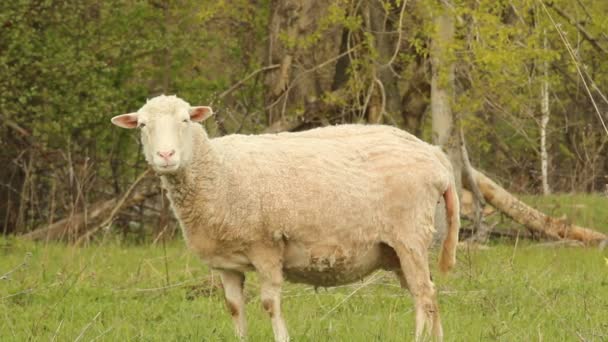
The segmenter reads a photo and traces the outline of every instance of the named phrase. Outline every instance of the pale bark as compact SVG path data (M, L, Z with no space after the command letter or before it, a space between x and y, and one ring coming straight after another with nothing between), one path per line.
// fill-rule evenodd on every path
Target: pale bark
M450 9L447 4L443 3L440 13L435 14L433 19L434 31L430 48L431 74L431 97L430 106L432 118L432 139L433 144L440 146L446 153L452 165L458 196L462 194L462 153L460 144L459 121L454 115L451 105L454 94L454 67L449 55L449 46L452 42L454 34L454 19ZM446 234L446 227L443 220L436 220L437 233L434 238L436 243ZM436 211L435 217L442 214L442 209Z
M548 157L546 140L547 126L550 118L549 101L548 69L548 62L544 60L543 65L543 79L541 87L541 112L540 135L540 148L541 170L542 191L544 195L548 195L550 193L550 189L548 181ZM546 29L543 33L544 39L543 45L545 50L547 49L547 44Z
M454 37L454 19L449 7L442 2L442 13L435 16L434 21L435 32L431 43L430 56L432 69L431 90L432 135L433 143L442 147L447 154L453 166L458 192L462 187L461 175L463 162L460 143L459 126L459 121L452 111L451 104L454 93L454 67L449 57L449 47Z
M564 239L581 241L587 245L596 245L601 243L608 239L607 235L593 230L575 225L566 220L551 217L529 206L511 194L479 171L473 170L476 181L485 199L493 206L517 222L523 225L531 231L535 232L552 239Z
M483 243L487 242L491 231L493 227L488 225L483 225L483 209L485 206L485 200L479 188L474 176L472 167L470 162L462 128L460 130L460 137L463 166L462 171L463 180L466 185L471 191L473 199L473 213L474 233L471 237L471 240Z

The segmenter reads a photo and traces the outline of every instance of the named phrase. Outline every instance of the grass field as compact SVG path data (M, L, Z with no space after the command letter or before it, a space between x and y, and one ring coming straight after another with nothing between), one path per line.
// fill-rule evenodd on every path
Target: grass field
M179 241L154 246L131 245L113 240L84 248L76 248L60 244L27 243L16 239L0 238L0 341L189 341L234 341L231 320L225 310L218 275L209 272ZM521 241L517 244L498 244L484 250L459 249L457 269L445 276L436 272L436 257L432 262L434 278L438 289L446 341L608 341L608 250L569 248L547 248ZM388 273L379 272L362 282L337 288L315 290L308 286L288 284L284 289L283 307L293 341L405 341L413 338L413 315L411 298ZM259 303L258 286L254 275L249 275L246 288L250 341L272 341L271 327ZM594 210L598 216L586 215L587 219L600 224L605 211Z

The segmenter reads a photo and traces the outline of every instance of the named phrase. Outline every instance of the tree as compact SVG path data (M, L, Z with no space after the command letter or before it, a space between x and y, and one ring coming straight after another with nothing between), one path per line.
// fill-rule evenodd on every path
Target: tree
M484 191L496 191L497 187L474 184L488 184L472 166L508 186L512 192L537 193L548 183L554 191L603 191L608 163L604 151L608 143L608 130L602 126L602 111L608 102L602 91L608 84L607 44L600 16L608 11L608 2L559 0L546 3L523 0L500 2L488 0L419 1L389 0L348 1L240 0L225 2L183 0L131 2L114 1L44 2L25 0L0 4L0 135L3 145L0 162L8 167L0 169L0 218L4 232L26 232L36 227L46 227L59 219L82 214L86 231L97 225L87 220L96 205L120 197L146 166L133 144L124 143L135 135L112 130L106 120L112 115L137 108L146 98L162 92L177 93L191 102L213 105L217 116L206 124L211 135L271 132L350 122L384 123L404 128L424 139L444 146L462 179L462 186L477 193L479 217L482 203L518 203L512 200L492 201ZM125 232L133 222L157 225L160 206L158 198L145 200L116 216Z
M315 110L325 109L313 115L323 115L322 123L336 122L335 114L341 106L328 108L327 104L356 104L346 110L342 105L341 112L351 111L350 119L357 118L353 108L365 113L367 121L374 123L382 122L388 103L403 103L403 98L395 102L394 97L403 96L395 75L379 73L388 65L393 73L404 67L393 64L400 50L402 31L398 31L399 38L391 41L396 51L387 64L381 62L391 50L387 48L389 39L382 38L387 27L401 27L406 2L367 2L360 7L354 6L334 17L331 22L343 26L344 33L340 36L334 28L324 41L334 47L339 46L358 50L344 55L350 58L340 66L349 65L347 74L340 73L339 63L332 63L343 56L330 49L319 49L324 57L321 63L315 65L311 50L317 52L316 46L323 46L323 36L309 26L301 26L300 21L315 23L318 30L323 17L317 16L319 22L311 21L307 11L299 12L308 5L299 8L288 1L276 1L278 10L273 13L271 22L287 23L286 26L272 25L270 50L274 53L272 62L280 63L280 68L269 76L271 86L266 89L269 108L283 100L281 110L270 108L269 121L285 119L286 113L298 110L298 102L307 97L303 112L308 114L311 103L322 103L326 106L313 106ZM460 110L464 107L455 100L456 75L452 51L459 49L470 49L471 40L454 41L455 28L454 21L462 15L472 16L469 25L479 25L474 19L478 12L461 12L451 4L444 1L418 7L426 21L432 23L430 32L425 33L430 41L430 47L427 51L431 66L430 89L433 141L444 148L453 164L460 188L463 165L469 165L462 157L468 158L461 132L461 118L455 114L451 104ZM546 216L530 207L521 204L515 212L509 206L514 203L521 203L512 195L469 166L468 170L468 187L476 193L480 201L488 201L528 228L542 232L551 237L569 237L595 243L606 236L582 229L582 233L563 233L564 229L570 232L579 231L573 226L563 228L564 222L546 218L543 225L537 224ZM483 65L474 65L481 60L471 59L469 69L459 75L462 98L469 100L472 91L480 93L484 90L466 82L485 81L479 72L497 72ZM340 78L342 87L329 89L309 74L322 68L330 69L324 74ZM547 48L535 45L524 50L526 59L534 61ZM494 105L494 100L483 94L484 101L474 103L470 112L483 108L487 104ZM486 19L515 27L514 20L494 16ZM514 7L499 7L506 15L517 19L518 13ZM548 111L543 104L542 135L546 133ZM292 88L307 96L295 96L290 102L288 93ZM546 100L548 94L547 80L545 76L541 92ZM521 65L512 66L517 73L527 68L523 60ZM362 17L357 25L348 25L352 17ZM279 47L288 45L292 48L282 55ZM307 68L299 68L293 61L299 61L307 64ZM306 35L312 35L313 45L307 45ZM493 88L494 93L502 101L504 95L498 93L499 89ZM510 28L516 37L521 34L518 28ZM499 38L509 41L514 38L508 34ZM520 111L530 113L530 108L523 105ZM541 141L541 150L545 151L545 137ZM317 8L309 13L318 14L321 9ZM514 83L514 78L508 78L504 82ZM478 188L478 184L484 184L483 191ZM335 43L338 38L343 39L339 45ZM522 93L521 99L531 96ZM499 71L504 67L495 65ZM290 126L294 130L300 126ZM393 109L399 106L389 105ZM285 29L282 36L281 27Z

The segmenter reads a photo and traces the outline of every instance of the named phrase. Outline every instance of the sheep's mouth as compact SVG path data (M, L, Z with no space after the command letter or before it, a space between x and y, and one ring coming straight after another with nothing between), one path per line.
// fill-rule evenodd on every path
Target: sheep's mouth
M160 165L156 165L156 170L159 172L164 173L168 173L176 171L179 167L179 164L175 163L176 164L168 164Z

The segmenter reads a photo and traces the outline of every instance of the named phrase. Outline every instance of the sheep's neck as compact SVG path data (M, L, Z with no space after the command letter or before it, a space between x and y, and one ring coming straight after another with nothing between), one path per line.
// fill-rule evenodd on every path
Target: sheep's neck
M203 133L195 135L193 143L193 154L192 159L188 165L181 168L176 172L172 174L162 175L161 180L164 187L167 191L173 207L180 219L184 219L182 210L195 205L202 209L207 204L212 203L213 197L216 192L214 189L218 181L219 170L221 166L219 158L206 135Z

